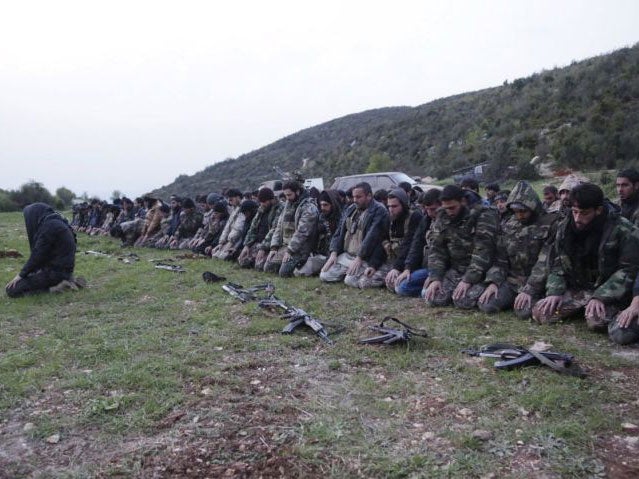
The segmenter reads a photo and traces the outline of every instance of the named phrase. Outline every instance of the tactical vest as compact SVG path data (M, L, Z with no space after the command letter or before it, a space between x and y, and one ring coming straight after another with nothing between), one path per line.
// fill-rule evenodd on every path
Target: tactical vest
M403 223L403 234L401 237L393 236L392 233L392 227L389 233L389 240L384 241L384 247L386 251L389 261L394 261L398 257L398 253L401 243L408 231L412 212L409 212L405 219Z
M351 214L345 219L346 232L344 240L344 251L353 256L357 256L358 253L364 238L364 226L366 218L368 214L368 210L361 211L356 207Z

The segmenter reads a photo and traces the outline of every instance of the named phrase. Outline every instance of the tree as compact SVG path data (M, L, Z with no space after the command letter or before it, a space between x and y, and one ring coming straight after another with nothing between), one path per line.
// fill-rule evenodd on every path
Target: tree
M392 170L393 166L390 156L386 153L373 153L370 158L365 173L374 173L387 171Z
M55 202L53 197L49 191L41 183L31 180L31 181L21 186L20 190L10 192L11 200L21 208L23 208L31 203L40 202L55 206Z
M56 195L61 201L64 207L68 207L72 205L72 201L75 197L75 193L63 186L57 189L55 193Z

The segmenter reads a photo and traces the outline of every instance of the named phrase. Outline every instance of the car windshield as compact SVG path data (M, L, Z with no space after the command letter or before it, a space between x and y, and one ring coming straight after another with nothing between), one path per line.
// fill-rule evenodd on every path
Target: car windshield
M395 173L391 175L391 176L396 183L397 184L401 183L402 182L407 182L412 185L416 183L414 179L403 173Z

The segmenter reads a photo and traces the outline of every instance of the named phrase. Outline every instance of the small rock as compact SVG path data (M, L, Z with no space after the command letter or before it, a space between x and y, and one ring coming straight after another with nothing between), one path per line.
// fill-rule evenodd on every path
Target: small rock
M54 434L46 438L46 442L50 444L57 444L60 440L60 435L58 434Z
M487 441L493 438L493 434L491 431L478 429L478 430L473 431L472 436L472 437L483 441Z
M201 394L205 396L208 396L213 394L213 390L211 388L207 387L201 390Z
M518 407L518 412L524 417L528 417L530 414L531 413L522 407L520 407L519 409Z
M636 425L632 423L626 422L627 423L622 423L622 425L621 426L624 431L630 432L634 432L639 431L639 426Z
M463 408L458 411L458 413L461 415L465 417L471 416L473 413L473 411L471 409L467 408Z
M635 447L635 446L639 445L639 437L637 436L628 436L624 438L624 441L631 447Z
M29 422L23 426L23 432L28 432L32 431L35 427L35 426L33 423Z
M256 379L250 382L251 385L257 385L261 384L261 381Z

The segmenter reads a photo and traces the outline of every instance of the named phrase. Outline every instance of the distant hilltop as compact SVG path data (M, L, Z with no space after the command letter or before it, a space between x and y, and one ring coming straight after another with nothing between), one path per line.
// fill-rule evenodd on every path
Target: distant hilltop
M273 167L286 171L297 171L307 177L323 177L327 188L336 176L355 174L377 169L402 171L413 176L449 177L454 171L485 163L485 177L497 179L506 176L528 178L537 174L531 160L535 156L537 163L550 162L559 168L594 169L636 165L639 158L639 44L608 54L573 63L568 67L546 70L501 86L440 99L415 107L388 107L353 114L302 130L252 152L216 163L193 175L181 175L172 183L153 191L163 197L175 194L192 196L231 187L254 190L261 182L279 177Z

